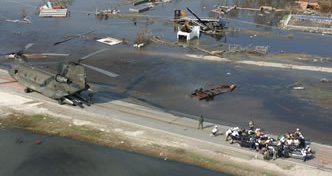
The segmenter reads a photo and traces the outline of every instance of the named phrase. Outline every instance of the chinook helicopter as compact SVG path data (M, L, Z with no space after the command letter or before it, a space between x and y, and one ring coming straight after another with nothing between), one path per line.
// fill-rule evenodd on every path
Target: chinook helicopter
M13 61L8 71L11 77L21 84L26 87L24 90L27 93L33 92L37 92L42 94L50 98L57 100L59 104L68 104L76 106L83 108L83 104L90 106L93 94L89 89L90 87L86 80L86 72L85 67L93 70L113 78L118 76L118 74L114 73L89 65L80 62L89 58L94 55L104 51L107 49L102 49L81 58L75 62L59 62L57 72L55 74L48 71L39 67L33 65L26 61L29 59L29 54L22 53L34 44L28 44L24 49L17 52L5 54L8 59L12 59ZM50 55L61 56L65 56L65 54L42 53L41 56ZM87 96L82 95L83 92L88 92Z

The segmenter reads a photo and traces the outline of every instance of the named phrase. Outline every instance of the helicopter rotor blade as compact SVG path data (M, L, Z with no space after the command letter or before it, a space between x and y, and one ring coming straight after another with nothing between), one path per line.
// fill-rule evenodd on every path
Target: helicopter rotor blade
M30 54L22 54L22 56L23 56L27 59L44 59L48 58L48 56L64 57L69 56L69 54L52 53L51 53L34 53Z
M115 77L119 76L118 74L108 71L105 70L100 68L95 67L90 65L80 63L82 64L80 65L84 65L83 66L93 70L97 72L101 73L107 76L115 78Z
M56 61L39 62L41 61L30 61L29 63L32 65L38 65L43 66L56 65L60 63Z
M11 54L13 53L1 53L0 56L6 56Z
M66 57L70 55L71 54L54 53L40 53L40 55L49 56L53 56Z
M101 49L95 52L89 54L79 59L78 62L82 61L89 58L94 55L98 54L107 50L109 49L105 48L103 49Z

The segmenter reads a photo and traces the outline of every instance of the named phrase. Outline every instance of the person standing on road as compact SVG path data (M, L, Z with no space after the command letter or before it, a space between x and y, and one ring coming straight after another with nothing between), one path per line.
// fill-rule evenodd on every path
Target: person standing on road
M200 117L198 121L198 129L203 129L203 127L204 119L202 115L200 115Z

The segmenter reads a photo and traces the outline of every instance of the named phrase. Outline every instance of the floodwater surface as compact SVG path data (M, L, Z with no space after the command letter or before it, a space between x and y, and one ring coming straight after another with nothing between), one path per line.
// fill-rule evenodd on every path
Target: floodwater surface
M10 130L0 129L0 175L7 176L42 176L46 175L51 176L108 176L112 175L117 176L170 176L185 176L183 175L198 176L206 175L213 176L223 176L224 174L219 173L197 167L176 162L153 158L138 154L131 153L115 149L107 148L59 137L33 134L28 132L16 130ZM34 144L35 139L43 142L39 145ZM16 143L17 138L21 139L24 143Z

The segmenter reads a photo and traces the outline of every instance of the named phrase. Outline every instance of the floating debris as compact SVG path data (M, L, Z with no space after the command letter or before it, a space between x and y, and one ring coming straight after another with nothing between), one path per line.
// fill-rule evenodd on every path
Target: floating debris
M315 16L307 15L298 15L290 14L284 19L286 20L281 21L283 28L293 30L297 30L302 31L319 33L326 34L332 34L332 17Z
M104 10L96 9L96 11L95 15L98 16L110 16L115 15L120 13L120 10L116 9L108 9Z
M132 45L134 46L132 47L139 48L144 47L146 45L143 43L136 43Z
M54 46L59 44L64 43L77 38L81 38L85 37L89 34L93 33L95 31L94 30L80 34L77 34L65 37L67 38L63 40L58 42L53 43Z
M196 37L197 38L201 37L200 36L200 26L191 26L187 23L186 23L180 28L178 28L177 36L177 40L187 40L187 41L192 39Z
M140 0L133 2L133 4L134 6L146 3L150 1L151 0Z
M232 85L222 85L210 88L211 89L206 89L204 90L203 88L197 89L190 95L196 97L200 100L206 99L207 100L211 100L216 96L220 94L228 92L232 92L237 86L234 84L230 84Z
M32 23L31 20L26 17L25 17L21 19L9 20L11 19L7 19L4 21L8 22L21 23L31 24Z
M24 142L22 137L17 137L16 140L16 144L22 144Z
M234 44L232 45L228 45L228 50L225 52L230 53L247 53L251 54L266 55L268 52L269 47L267 46L254 46L250 45L246 47L241 47L240 45Z
M332 80L330 80L326 78L322 78L321 80L320 78L320 82L325 83L332 83Z
M293 90L302 90L306 89L302 86L297 86L293 87Z
M116 39L111 37L105 37L107 38L103 38L96 41L109 45L114 45L119 44L123 42L123 40Z
M131 12L140 13L150 10L153 6L144 6L140 8L129 8L130 13Z
M49 0L45 5L39 7L39 13L40 11L39 16L42 17L66 17L67 15L68 9L66 8L61 7L63 6L58 5L52 6L52 4Z
M40 140L36 140L35 139L34 144L38 145L42 144L42 141Z

